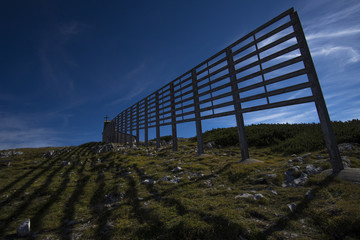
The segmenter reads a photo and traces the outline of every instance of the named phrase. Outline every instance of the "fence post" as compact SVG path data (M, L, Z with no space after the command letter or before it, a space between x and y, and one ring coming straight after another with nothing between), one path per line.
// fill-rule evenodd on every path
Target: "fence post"
M136 127L136 144L138 148L139 145L139 120L140 122L139 117L139 101L137 104L137 113L136 120L137 118Z
M157 149L160 148L160 127L159 114L160 116L159 107L159 94L160 93L156 92L156 97L155 95L156 103L156 147Z
M125 124L124 123L124 110L121 114L121 143L124 144L125 144L124 133Z
M198 93L197 81L196 70L194 69L191 71L192 79L193 94L194 100L194 107L196 126L197 139L198 147L198 155L200 155L204 153L203 143L202 130L201 120L200 113L200 109Z
M125 144L127 144L127 136L128 138L127 133L128 125L127 127L128 121L128 109L126 109L125 112L125 134L124 132L125 136Z
M130 148L134 147L133 146L133 137L132 139L133 135L133 107L130 107L130 127L129 142Z
M119 120L120 116L118 114L116 117L116 132L115 130L116 138L116 142L119 143L120 141L119 136L120 138L119 134L120 130L119 132Z
M331 166L332 164L333 173L336 173L340 171L344 168L339 151L336 140L334 131L332 127L330 119L326 105L318 78L305 37L297 12L293 12L291 15L291 19L293 22L293 26L299 46L301 54L304 58L304 65L308 72L308 78L311 84L312 93L315 99L315 103L324 137L327 148L329 153Z
M237 126L239 142L241 150L242 160L245 160L249 158L248 146L246 137L245 132L244 122L243 115L241 111L241 108L240 97L239 97L237 81L234 63L233 61L232 52L230 48L229 47L226 51L228 68L229 70L229 74L231 83L231 87L234 105L235 114Z
M146 97L145 102L145 127L144 132L145 147L148 147L148 100Z
M170 87L170 93L171 111L171 117L172 133L172 137L173 151L175 152L178 150L177 137L176 118L175 103L174 86L173 82L171 82Z

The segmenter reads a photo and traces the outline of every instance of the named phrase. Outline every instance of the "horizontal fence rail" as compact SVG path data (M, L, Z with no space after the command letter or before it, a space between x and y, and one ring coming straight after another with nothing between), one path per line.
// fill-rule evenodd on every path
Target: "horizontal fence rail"
M196 125L199 155L203 153L201 120L227 116L236 115L242 158L245 159L249 157L244 129L243 113L311 102L315 101L327 146L329 150L334 171L342 170L342 165L325 103L315 69L297 13L291 8L238 40L145 98L124 110L112 119L115 131L121 133L116 140L122 143L128 142L132 146L133 142L130 138L136 129L136 142L139 143L139 130L145 129L145 145L148 146L148 128L156 128L157 147L160 147L160 126L172 125L173 145L173 151L177 150L176 124L195 121Z

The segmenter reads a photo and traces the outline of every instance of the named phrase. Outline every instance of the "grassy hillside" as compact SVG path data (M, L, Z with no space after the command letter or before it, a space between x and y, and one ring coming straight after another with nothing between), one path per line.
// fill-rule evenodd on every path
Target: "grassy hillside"
M320 124L261 124L257 125L252 125L244 127L249 146L258 147L270 147L271 152L282 153L290 155L296 153L319 150L325 147L325 144ZM347 122L332 122L338 143L360 143L360 120L355 119ZM215 142L215 144L222 146L233 146L238 145L238 141L237 128L233 127L234 128L215 129L205 132L203 136L205 142ZM196 142L196 136L191 140Z
M195 151L196 143L189 141L179 142L179 152L173 153L170 145L159 149L141 147L133 149L108 146L105 152L96 153L104 143L89 143L76 147L61 148L56 154L44 156L44 153L57 148L17 149L24 154L0 158L0 239L17 239L16 230L19 224L27 218L31 219L31 235L28 239L290 239L357 239L360 234L360 185L317 173L321 169L330 168L326 150L322 149L306 154L287 156L280 152L273 151L271 144L264 147L250 147L250 157L263 161L246 164L238 162L241 157L239 147L230 147L207 149L205 155L197 156ZM342 149L342 156L353 167L360 167L360 150L358 145L351 145ZM293 178L303 181L296 185L294 180L289 181L289 173ZM316 168L317 172L311 172L308 168L309 164Z

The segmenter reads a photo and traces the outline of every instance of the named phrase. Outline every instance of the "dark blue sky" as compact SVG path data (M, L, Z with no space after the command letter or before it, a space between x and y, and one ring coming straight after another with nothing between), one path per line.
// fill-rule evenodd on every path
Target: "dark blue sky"
M348 120L359 117L360 111L359 77L360 57L360 5L358 1L246 1L89 1L14 1L2 1L0 9L0 62L1 66L0 77L0 149L23 147L78 145L90 141L100 141L104 117L107 113L111 118L128 106L138 101L262 24L291 7L298 11L305 31L318 73L332 120ZM265 122L318 122L314 104L306 105L244 115L246 124ZM204 131L216 127L235 126L235 120L231 117L212 121L204 121ZM178 136L195 136L193 123L179 127ZM161 135L169 134L168 129L164 128Z

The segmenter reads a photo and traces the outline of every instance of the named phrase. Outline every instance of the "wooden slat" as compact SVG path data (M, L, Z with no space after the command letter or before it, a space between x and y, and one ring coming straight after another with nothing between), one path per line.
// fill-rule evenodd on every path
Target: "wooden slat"
M201 100L200 103L201 104L207 103L208 102L213 101L226 97L230 96L233 94L230 92L226 92L228 93L225 93L215 96L205 99Z
M224 103L222 103L211 106L203 108L200 109L200 112L208 111L210 110L214 110L212 109L216 110L216 109L228 106L231 106L235 103L232 100Z
M307 73L307 71L306 69L302 69L300 70L299 70L286 74L273 78L269 79L264 82L260 82L255 84L240 88L239 89L239 93L248 91L256 88L275 83L282 81L299 76Z
M267 96L273 96L277 95L291 92L303 89L308 88L312 85L311 84L310 82L306 82L304 83L303 83L295 85L288 87L283 88L271 91L267 92L269 93L264 93L258 94L244 98L241 98L240 100L241 104L243 102L251 101L259 99L264 98Z
M231 83L229 82L227 83L226 83L217 87L211 89L207 91L203 92L200 95L199 93L199 97L201 97L208 94L216 92L223 89L227 87L230 87L231 85Z

